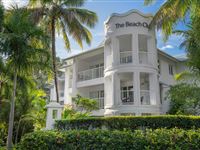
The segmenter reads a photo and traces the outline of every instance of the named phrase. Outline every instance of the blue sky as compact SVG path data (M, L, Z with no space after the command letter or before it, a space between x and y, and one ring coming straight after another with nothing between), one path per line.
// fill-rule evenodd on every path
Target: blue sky
M166 0L157 0L157 2L152 5L148 6L144 6L143 4L143 0L89 0L85 3L84 8L91 10L97 13L98 17L98 22L94 28L90 30L92 32L93 38L92 42L90 46L84 44L84 48L82 50L70 37L71 45L71 52L69 53L65 50L64 43L62 39L62 37L57 36L56 41L57 55L62 58L65 58L74 54L76 54L86 50L91 49L99 45L99 43L103 41L104 37L104 21L113 13L123 13L127 11L132 9L136 9L144 13L150 13L155 14L156 12L164 2ZM157 31L157 47L166 52L174 56L184 54L184 50L180 50L179 47L180 44L183 40L184 39L173 34L165 44L162 39L162 35L160 31ZM12 3L17 3L21 5L22 5L26 4L28 0L3 0L4 4L8 6ZM180 22L178 26L179 29L183 29L184 25Z

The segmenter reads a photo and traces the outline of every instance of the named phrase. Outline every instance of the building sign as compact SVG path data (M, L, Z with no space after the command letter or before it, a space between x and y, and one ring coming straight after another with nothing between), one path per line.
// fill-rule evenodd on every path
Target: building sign
M119 28L130 27L140 27L149 28L149 24L146 22L131 22L127 21L124 23L116 23L115 25L117 30Z

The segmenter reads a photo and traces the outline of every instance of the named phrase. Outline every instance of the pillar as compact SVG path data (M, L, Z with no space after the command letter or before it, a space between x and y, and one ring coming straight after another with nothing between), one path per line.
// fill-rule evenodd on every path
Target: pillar
M47 111L46 125L46 129L49 130L53 129L54 128L55 120L57 120L61 119L62 112L63 106L56 102L53 101L51 102L50 103L46 105Z

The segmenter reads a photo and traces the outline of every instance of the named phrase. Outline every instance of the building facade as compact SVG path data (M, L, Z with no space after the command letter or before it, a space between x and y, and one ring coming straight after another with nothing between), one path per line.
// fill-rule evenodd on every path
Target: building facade
M97 100L99 105L99 110L94 112L93 115L98 116L127 115L155 115L167 113L169 106L169 101L165 99L166 93L170 86L175 84L174 74L179 73L185 70L185 59L179 59L171 56L156 48L156 38L155 27L150 26L153 16L149 14L144 14L135 10L132 10L123 14L112 14L104 24L105 28L105 40L99 47L92 49L65 59L65 65L62 67L63 75L59 77L59 89L60 101L65 104L72 104L72 98L78 94L84 97L88 97ZM55 89L51 88L51 99L55 99Z

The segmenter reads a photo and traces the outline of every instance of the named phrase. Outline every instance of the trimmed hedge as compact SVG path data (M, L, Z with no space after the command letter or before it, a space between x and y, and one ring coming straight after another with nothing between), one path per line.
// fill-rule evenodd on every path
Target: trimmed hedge
M165 115L163 116L126 116L106 117L90 118L82 119L62 120L57 120L55 124L55 128L59 130L83 129L86 130L97 129L118 130L122 130L126 129L129 130L144 129L148 128L152 129L163 128L173 128L175 127L185 129L200 128L200 117L196 116L181 116L169 115Z
M73 130L60 132L56 131L41 131L27 134L23 137L21 141L17 147L17 149L22 150L126 150L124 149L131 150L170 150L174 149L179 150L196 150L200 149L200 129L196 130L186 130L174 128L175 129L164 129L148 130L144 131L140 130L135 130L134 132L120 131L93 130Z

